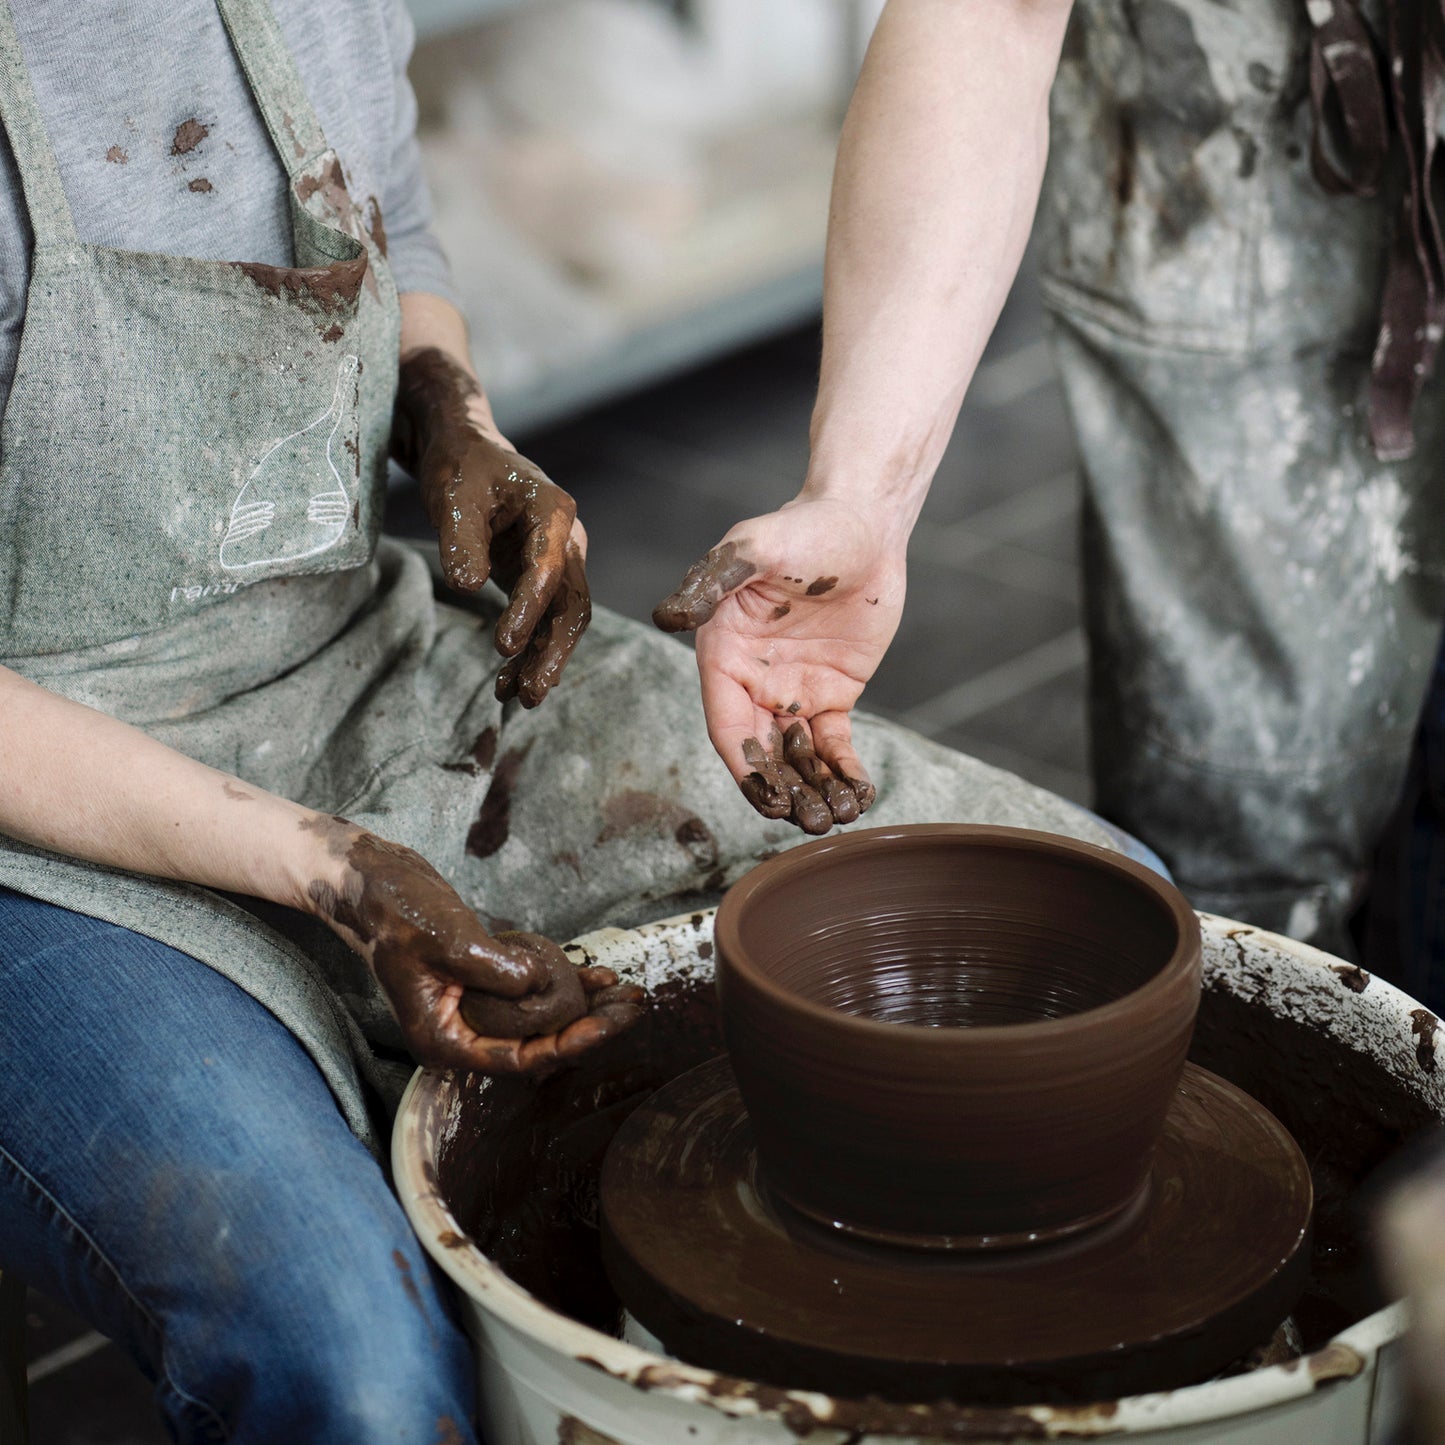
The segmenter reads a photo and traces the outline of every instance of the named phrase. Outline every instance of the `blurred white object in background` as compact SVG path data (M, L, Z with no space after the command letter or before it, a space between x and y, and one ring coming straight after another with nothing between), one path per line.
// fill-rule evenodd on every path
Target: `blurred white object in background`
M1390 1190L1378 1212L1376 1223L1377 1249L1386 1283L1394 1294L1406 1296L1409 1326L1403 1342L1409 1367L1412 1445L1445 1445L1445 1145L1441 1145L1435 1158Z
M492 20L419 47L412 72L423 114L422 145L437 206L437 231L450 256L489 386L513 396L595 361L596 379L575 376L519 407L530 419L609 391L609 346L632 383L801 319L820 298L822 249L836 127L855 72L858 17L880 0L692 0L682 15L663 0L531 0ZM719 308L739 301L731 319ZM695 339L681 334L696 318Z
M499 115L518 127L567 135L587 153L611 168L642 174L664 174L689 167L696 142L723 124L727 109L724 76L698 33L656 0L561 0L557 3L526 6L491 28L479 75Z
M734 125L794 117L806 113L824 113L838 104L841 75L853 66L845 51L847 8L837 0L692 0L689 10L704 41L725 94L724 123Z
M620 322L552 257L539 250L502 215L491 187L484 183L489 154L489 140L452 131L429 134L423 146L423 158L434 203L434 229L450 259L458 301L469 322L477 361L484 382L491 394L523 393L556 369L576 364L582 358L605 351L621 329Z

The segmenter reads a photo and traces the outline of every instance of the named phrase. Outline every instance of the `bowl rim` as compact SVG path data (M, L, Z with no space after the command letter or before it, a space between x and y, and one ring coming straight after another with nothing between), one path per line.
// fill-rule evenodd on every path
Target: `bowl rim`
M929 823L888 825L832 835L795 847L754 867L726 892L717 910L714 932L719 989L728 973L763 995L779 1010L855 1037L897 1040L900 1030L908 1031L918 1048L957 1049L960 1036L967 1035L969 1048L982 1048L1008 1041L1011 1048L1030 1043L1056 1043L1083 1032L1110 1026L1139 1007L1139 1002L1167 993L1193 972L1198 995L1202 941L1198 915L1178 888L1155 870L1112 849L1048 831L983 824ZM774 884L778 875L802 867L798 860L855 852L893 840L906 844L948 839L962 844L983 843L1014 849L1037 848L1123 875L1164 906L1176 925L1177 941L1168 959L1143 985L1105 1003L1059 1017L1026 1022L952 1028L876 1019L832 1009L784 988L754 965L741 948L739 921L741 910L757 892Z

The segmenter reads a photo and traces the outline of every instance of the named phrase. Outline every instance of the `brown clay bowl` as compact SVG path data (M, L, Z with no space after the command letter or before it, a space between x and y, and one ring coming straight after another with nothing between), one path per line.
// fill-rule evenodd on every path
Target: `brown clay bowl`
M1178 890L1149 869L1116 853L1056 835L1001 827L931 824L864 830L803 845L757 867L727 893L716 918L717 974L723 1030L769 1192L784 1204L831 1229L885 1243L949 1249L1004 1248L1062 1238L1112 1219L1144 1199L1154 1146L1173 1099L1191 1036L1201 984L1198 919Z

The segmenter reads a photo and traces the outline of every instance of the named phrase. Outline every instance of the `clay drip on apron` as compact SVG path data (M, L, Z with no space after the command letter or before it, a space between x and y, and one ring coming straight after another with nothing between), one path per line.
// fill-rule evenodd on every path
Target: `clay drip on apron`
M1084 844L1015 830L944 826L876 830L795 850L755 870L726 897L717 922L719 998L730 1055L673 1079L619 1129L602 1170L603 1260L634 1319L681 1359L795 1387L920 1399L1083 1387L1102 1372L1127 1390L1165 1389L1207 1376L1271 1335L1305 1284L1312 1193L1308 1167L1294 1141L1268 1112L1227 1082L1184 1062L1199 997L1199 926L1181 895L1144 868Z

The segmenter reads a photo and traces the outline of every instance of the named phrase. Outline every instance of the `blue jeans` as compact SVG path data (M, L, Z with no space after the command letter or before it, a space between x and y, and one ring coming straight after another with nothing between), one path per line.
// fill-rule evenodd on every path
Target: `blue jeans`
M235 984L183 953L129 931L0 889L0 1262L120 1343L154 1384L156 1404L177 1441L405 1443L462 1445L473 1440L474 1381L467 1342L450 1315L436 1278L379 1166L348 1130L312 1060L282 1025Z

